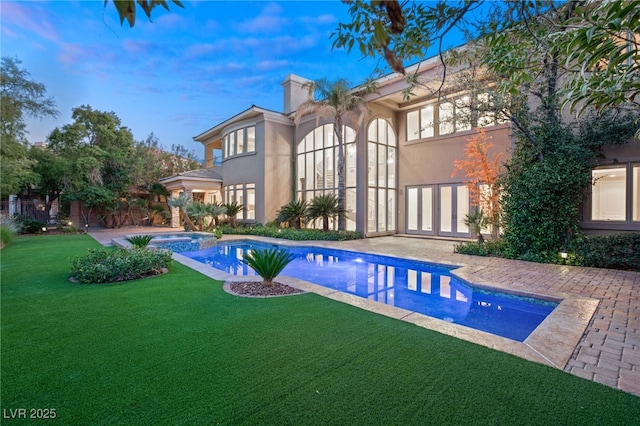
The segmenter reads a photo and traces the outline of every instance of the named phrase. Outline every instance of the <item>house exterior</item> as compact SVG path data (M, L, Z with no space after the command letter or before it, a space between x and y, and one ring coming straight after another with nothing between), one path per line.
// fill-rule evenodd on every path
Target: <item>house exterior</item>
M475 123L455 118L463 113L465 93L452 93L442 100L424 90L406 102L402 92L407 86L404 76L394 74L378 79L378 93L366 97L370 112L362 123L345 122L345 145L347 230L359 230L367 237L397 234L449 238L468 238L473 237L463 219L473 208L464 176L453 176L454 161L464 159L464 148L476 126L483 126L494 144L490 157L500 152L504 161L508 160L512 141L511 125L489 116L476 117ZM252 106L193 138L204 146L206 169L195 174L213 173L211 180L201 186L196 185L187 173L162 180L173 195L183 192L204 193L204 201L240 202L245 208L236 218L244 222L265 224L274 220L279 209L293 199L311 199L320 194L337 193L336 150L332 122L312 115L304 117L296 127L293 121L295 110L309 96L303 86L307 79L290 74L282 84L284 94L283 113ZM635 140L625 145L607 147L606 158L594 163L592 195L584 207L583 227L592 232L640 231L640 141ZM438 75L440 64L436 57L416 65L423 75ZM214 166L214 150L222 150L222 165Z

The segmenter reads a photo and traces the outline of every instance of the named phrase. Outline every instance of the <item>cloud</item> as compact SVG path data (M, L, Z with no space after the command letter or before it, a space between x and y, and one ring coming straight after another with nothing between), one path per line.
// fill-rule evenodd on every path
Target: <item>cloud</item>
M206 44L197 44L190 46L186 48L183 54L183 60L192 60L204 57L224 51L224 47L220 44L212 44L208 43Z
M256 69L260 71L267 71L271 70L284 68L288 66L289 62L285 60L263 60L265 61L258 62L256 65Z
M2 2L2 14L3 26L8 24L13 25L21 29L34 33L47 40L55 42L59 42L59 35L55 27L47 17L46 9L38 6L28 5L24 3Z
M267 33L281 31L287 24L289 20L281 16L281 15L284 10L281 6L275 3L268 3L262 10L259 15L254 18L248 19L235 24L234 26L237 31L241 33L250 33L254 34L259 33Z

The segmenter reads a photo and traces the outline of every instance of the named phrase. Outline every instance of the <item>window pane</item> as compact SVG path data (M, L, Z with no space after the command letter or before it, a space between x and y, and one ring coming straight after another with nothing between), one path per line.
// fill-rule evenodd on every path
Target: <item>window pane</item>
M355 130L350 127L346 126L344 126L345 129L343 133L344 137L344 143L346 143L355 142L356 138L356 134Z
M440 232L452 232L452 187L448 186L440 187Z
M306 181L306 186L307 190L316 188L316 185L314 179L314 165L313 152L306 153L306 175L305 173Z
M456 100L456 131L460 131L467 130L471 129L471 119L470 100L469 96L465 96Z
M247 185L247 198L246 215L246 219L254 220L255 218L255 190L256 189L248 187L251 185Z
M448 102L444 103L439 106L439 134L444 135L453 133L453 103Z
M387 231L391 231L395 230L395 221L396 221L395 217L396 201L395 190L388 190L387 193Z
M418 188L407 188L407 230L418 230Z
M388 173L388 179L387 186L390 188L395 188L395 171L396 167L395 162L395 149L390 147L388 150L388 156L387 160L388 168L387 167Z
M419 111L412 111L407 113L407 141L415 140L419 139L420 135L419 120Z
M309 152L313 150L314 147L313 142L313 132L310 132L305 138L305 152Z
M469 233L469 226L465 224L465 217L469 212L469 189L465 186L458 186L457 189L457 232L460 233Z
M377 227L377 231L381 232L386 230L386 206L387 202L386 195L386 189L378 189L378 201L377 206L378 214Z
M306 189L305 184L305 156L303 155L298 155L297 158L297 178L298 176L297 183L297 187L300 192L300 190L304 190Z
M427 188L422 188L421 201L422 204L421 209L422 220L421 225L421 231L433 231L433 188L429 187Z
M377 161L378 167L378 187L387 187L386 181L387 177L386 176L387 161L386 154L386 146L382 145L378 145L378 157Z
M626 168L608 168L606 169L596 169L592 171L592 176L594 184L592 188L592 220L597 221L624 221L626 218L625 210L626 206Z
M377 144L370 142L368 144L368 186L375 186L377 181L376 176L376 167L377 161L376 157L377 149Z
M346 186L356 186L356 158L357 150L355 142L350 144L346 145L346 159L345 157L346 165ZM337 187L337 174L336 177L336 183L333 187Z
M318 150L323 148L323 127L319 127L314 130L314 149Z
M323 127L324 139L324 146L327 147L333 147L334 145L334 136L333 125L324 125Z
M434 137L434 110L433 105L428 105L421 109L420 114L421 114L420 121L420 130L421 138Z
M229 134L229 155L232 156L235 154L235 132L233 132Z
M334 152L333 148L328 148L324 150L324 160L325 176L324 174L325 182L325 188L332 188L336 187L335 182Z
M240 129L237 133L237 153L239 154L244 152L244 129Z
M375 119L369 126L368 131L368 141L377 141L377 129L376 122L379 120Z
M632 221L640 221L640 165L633 165L633 173L632 190L633 198L632 202L633 204Z
M249 152L254 152L255 150L255 127L251 127L247 128L247 142L246 151Z
M391 125L388 125L387 128L387 141L390 146L396 146L396 139L395 134Z
M347 211L346 216L346 226L347 230L354 231L356 228L356 190L354 189L347 188L346 193L346 207L345 207Z
M374 139L379 143L386 144L388 143L386 139L387 135L386 128L387 123L386 121L381 119L377 119L378 126L378 132L377 139Z
M224 141L224 150L223 155L225 158L229 156L229 139L228 135L225 135L223 139Z
M376 188L368 188L368 198L367 203L368 207L367 216L368 217L367 224L367 228L368 232L375 232L376 230Z
M489 101L489 93L482 93L477 96L479 113L478 114L477 125L480 127L484 127L493 124L494 119L493 117L493 113L489 111L490 106Z

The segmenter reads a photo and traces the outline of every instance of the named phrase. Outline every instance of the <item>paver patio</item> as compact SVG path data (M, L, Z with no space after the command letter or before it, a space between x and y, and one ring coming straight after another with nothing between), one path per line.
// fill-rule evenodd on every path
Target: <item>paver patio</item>
M575 299L594 302L595 310L586 310L588 317L583 318L586 328L564 366L556 366L570 373L640 396L640 273L625 271L541 264L496 258L487 258L453 253L454 242L450 241L398 236L390 236L343 242L307 242L314 245L388 255L440 263L459 265L464 268L464 278L476 283L522 293ZM121 238L125 235L154 232L176 232L169 228L128 228L117 230L92 230L89 234L104 245L111 245L114 238ZM226 274L221 275L210 267L203 265L196 268L212 276L224 279ZM518 342L498 340L498 344L486 345L502 350L501 345L511 345L515 347ZM417 320L408 315L406 319L423 326L424 319ZM336 299L349 302L349 298L326 294ZM511 348L504 351L519 355L518 349ZM239 239L247 236L225 236L224 239ZM427 328L437 329L438 325L429 324ZM361 299L357 304L367 308ZM381 308L381 313L389 314L385 308ZM468 340L483 338L476 335ZM537 360L525 355L527 359Z

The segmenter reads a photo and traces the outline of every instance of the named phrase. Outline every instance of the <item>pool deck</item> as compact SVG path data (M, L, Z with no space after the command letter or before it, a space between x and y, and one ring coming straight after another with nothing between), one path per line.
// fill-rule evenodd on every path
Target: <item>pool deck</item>
M640 396L640 273L625 271L542 264L496 258L477 257L453 253L454 242L405 236L389 236L342 242L315 241L311 242L276 241L283 245L310 245L379 254L460 266L454 273L464 280L480 285L519 294L558 299L563 301L546 320L522 343L496 336L401 309L357 297L288 277L278 276L278 281L346 303L498 350L563 370L572 374ZM90 235L104 245L111 245L114 239L133 234L164 232L176 233L176 229L139 227L114 230L91 230ZM247 281L247 277L233 276L175 253L173 258L210 277L225 281ZM274 242L270 238L225 235L221 241L246 238Z

